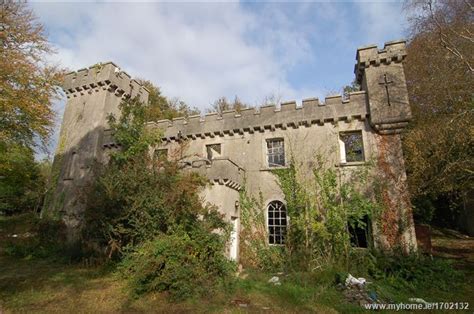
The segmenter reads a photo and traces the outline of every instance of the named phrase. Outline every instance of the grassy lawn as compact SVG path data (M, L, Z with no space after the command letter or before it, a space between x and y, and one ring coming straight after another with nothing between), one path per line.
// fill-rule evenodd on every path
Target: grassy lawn
M0 219L0 313L20 312L69 313L151 312L160 313L216 312L223 313L267 312L272 313L313 313L364 312L359 305L349 303L334 283L334 272L329 271L313 274L279 274L281 285L274 285L267 282L274 275L256 272L246 272L244 278L239 278L232 289L213 294L201 299L195 299L179 303L169 302L165 293L148 294L139 298L132 298L127 289L126 282L110 267L85 267L80 264L69 264L58 258L13 257L6 253L7 243L22 240L21 236L28 232L30 221L27 216ZM436 281L420 290L418 286L399 286L399 281L390 278L373 282L368 289L373 289L384 300L400 302L408 302L408 298L416 297L431 301L467 301L474 307L474 239L438 232L434 239L435 255L447 257L454 261L453 267L459 268L460 278L453 278L456 282L455 289L440 289ZM19 236L13 238L13 233Z
M131 298L127 292L125 282L111 270L105 270L101 268L86 268L76 265L68 265L60 262L49 260L36 260L19 259L2 256L0 260L0 268L2 272L0 279L0 297L2 309L6 312L42 312L46 313L67 312L79 312L83 313L102 312L172 312L176 313L185 312L259 312L263 311L278 312L314 312L337 313L334 309L334 302L338 303L342 301L338 292L330 287L318 286L306 286L294 280L284 281L281 286L274 286L267 283L268 276L263 274L259 275L253 275L252 279L240 280L236 283L233 293L219 293L204 299L192 300L182 303L172 303L168 302L165 294L150 294L138 299ZM336 308L349 310L358 308L349 304L340 304Z

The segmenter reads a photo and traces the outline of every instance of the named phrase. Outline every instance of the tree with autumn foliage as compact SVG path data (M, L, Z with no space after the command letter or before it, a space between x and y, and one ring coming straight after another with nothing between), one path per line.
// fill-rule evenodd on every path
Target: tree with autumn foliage
M404 149L406 160L409 184L415 207L415 213L429 221L430 215L441 217L451 223L456 223L457 217L456 210L460 208L474 188L474 100L474 9L470 1L430 0L407 2L406 9L410 16L410 40L407 48L408 56L405 65L405 71L414 120L404 138ZM427 208L431 208L431 213L427 213Z
M168 119L170 120L177 117L188 116L199 114L201 112L196 108L192 108L187 104L183 101L177 98L172 98L170 99L162 95L160 88L154 85L151 81L140 79L140 83L149 91L148 105L146 109L146 113L145 117L147 121L157 121L163 119Z
M46 176L39 176L39 165L34 159L34 147L43 146L47 142L52 131L54 119L54 112L51 105L52 100L58 95L61 73L56 67L48 65L46 57L53 52L44 33L43 26L38 21L29 8L23 2L2 1L0 15L0 212L12 213L37 207L40 202L42 192L37 193L46 183L40 180Z
M43 26L23 2L3 1L1 5L0 22L0 134L0 143L14 143L29 146L35 146L38 140L44 143L51 133L54 119L54 113L51 106L51 101L58 93L60 73L56 67L48 65L46 57L53 52L45 35Z

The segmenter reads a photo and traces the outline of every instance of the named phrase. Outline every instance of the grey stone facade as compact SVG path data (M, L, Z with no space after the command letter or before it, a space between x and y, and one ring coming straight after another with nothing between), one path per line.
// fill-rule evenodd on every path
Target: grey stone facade
M359 167L364 167L369 160L375 162L375 172L387 182L381 193L385 209L379 222L372 222L375 246L386 250L398 245L407 250L416 248L412 214L406 183L406 178L400 134L410 120L411 116L403 67L403 61L406 55L404 41L387 42L381 51L375 45L357 49L355 72L357 82L361 85L361 91L350 93L347 98L340 95L328 97L323 101L314 98L304 100L299 106L294 102L287 102L277 106L267 106L256 109L245 109L239 112L231 111L177 119L149 122L148 127L162 133L162 145L155 149L166 149L169 158L173 158L182 142L186 140L186 154L191 157L185 160L186 168L192 171L198 171L209 178L210 183L202 193L204 200L217 206L235 228L234 239L229 254L234 258L238 258L238 237L240 225L239 191L245 183L246 189L255 195L261 193L266 205L275 200L285 203L283 194L271 170L280 167L287 167L290 160L310 171L316 156L322 156L327 167L337 167L347 178ZM83 183L90 179L88 169L92 160L105 161L104 152L114 144L107 136L106 114L118 112L118 104L124 95L140 95L145 102L148 96L148 92L111 62L67 75L64 89L69 96L61 132L60 145L55 162L62 164L57 189L51 210L61 212L72 229L80 224L81 202L78 197ZM362 138L363 150L358 160L347 160L343 139L343 134L356 134Z

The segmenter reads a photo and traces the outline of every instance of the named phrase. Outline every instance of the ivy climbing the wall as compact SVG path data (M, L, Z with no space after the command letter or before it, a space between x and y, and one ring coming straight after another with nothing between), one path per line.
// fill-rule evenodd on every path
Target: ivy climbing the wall
M246 191L241 192L241 203L243 231L241 235L242 239L241 257L244 264L262 269L280 269L284 268L301 271L311 271L330 265L338 264L345 269L349 269L349 260L353 250L354 230L367 230L368 247L371 247L370 237L371 221L375 221L382 208L376 200L374 188L376 182L370 177L371 166L369 165L347 171L341 168L331 168L325 167L322 158L318 157L310 164L314 165L310 172L298 164L292 159L289 167L272 170L284 195L288 219L288 226L284 246L273 246L268 244L268 231L265 219L266 208L261 196L257 198L249 195Z

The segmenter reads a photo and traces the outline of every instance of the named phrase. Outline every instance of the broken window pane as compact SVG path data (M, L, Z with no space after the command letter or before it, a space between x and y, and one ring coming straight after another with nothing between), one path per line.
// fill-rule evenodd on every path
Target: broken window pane
M268 206L268 216L269 244L285 244L285 238L287 229L286 208L282 202L278 201L272 201ZM269 218L274 217L276 218Z
M370 225L370 221L368 216L364 216L357 224L355 222L349 223L348 227L350 235L350 241L352 246L355 247L365 248L369 247L370 229L371 231Z
M268 162L268 166L271 167L285 166L284 140L282 139L269 139L271 140L267 140L267 150Z
M221 144L212 144L210 145L206 145L207 159L210 160L214 159L214 158L222 156L221 155Z
M340 140L344 143L345 157L345 162L357 162L364 161L364 155L362 135L362 131L358 131L354 132L345 132L340 134Z

